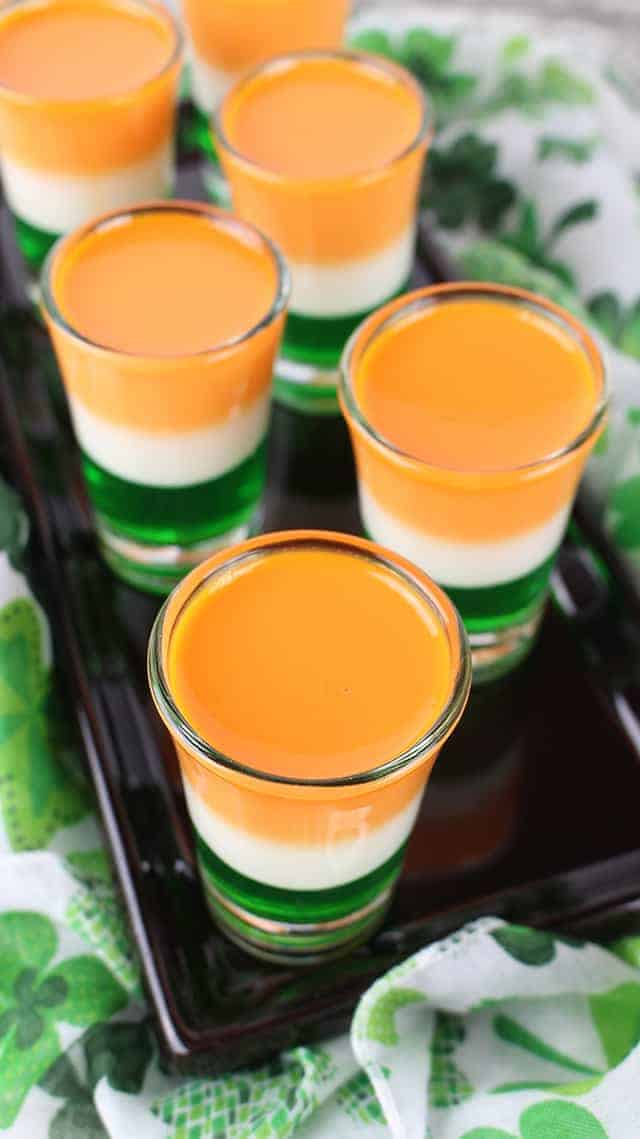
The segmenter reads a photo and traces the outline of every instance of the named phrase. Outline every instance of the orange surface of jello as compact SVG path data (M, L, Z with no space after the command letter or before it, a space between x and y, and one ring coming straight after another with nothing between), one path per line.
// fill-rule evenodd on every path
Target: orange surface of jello
M356 399L366 419L378 434L405 453L438 467L471 472L498 471L526 465L550 456L573 443L590 422L600 397L593 365L579 341L553 319L507 302L470 298L435 304L394 320L376 336L361 357L355 379Z
M278 287L275 261L249 230L235 226L232 220L219 214L176 209L135 212L93 229L69 251L54 274L53 289L60 311L69 325L94 343L123 352L161 356L203 352L248 332L268 315Z
M295 179L349 177L375 170L403 154L415 139L420 128L422 109L415 93L390 71L361 62L358 66L346 57L305 57L268 69L240 87L227 104L223 125L229 142L242 156L272 172Z
M448 638L433 609L419 591L391 569L361 554L313 547L253 555L208 580L186 605L174 628L168 650L167 675L177 707L197 733L221 753L265 773L300 779L336 778L366 771L397 756L428 732L451 696L453 666Z
M150 8L111 0L58 0L54 3L29 2L0 11L0 84L18 93L43 99L78 100L125 94L154 77L170 59L174 46L170 25Z

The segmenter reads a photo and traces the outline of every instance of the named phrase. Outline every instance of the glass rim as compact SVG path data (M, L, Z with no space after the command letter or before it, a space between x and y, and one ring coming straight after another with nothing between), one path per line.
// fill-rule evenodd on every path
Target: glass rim
M270 181L297 186L310 186L324 183L335 186L345 183L359 183L378 176L392 169L413 154L433 132L435 116L431 100L422 86L408 70L385 57L353 49L311 49L279 54L264 61L243 74L223 96L210 118L216 142L236 159ZM421 112L419 126L413 139L400 151L379 165L355 173L332 176L296 176L284 174L260 163L244 153L232 143L223 124L223 117L232 100L259 77L274 72L289 70L307 60L338 60L383 73L396 79L406 88L412 90L417 97Z
M69 109L89 107L128 101L135 95L155 84L180 61L184 48L184 33L174 14L169 7L154 0L103 0L106 6L124 9L133 9L138 8L152 13L170 29L173 39L173 43L166 58L153 74L137 85L114 94L101 94L72 98L66 98L58 96L43 96L21 91L16 88L0 82L0 94L22 103L32 105L45 104ZM0 0L0 25L6 12L23 7L46 8L55 4L57 0Z
M149 639L147 658L147 673L152 698L163 723L182 745L201 762L252 779L269 786L324 790L366 786L410 767L445 741L461 716L467 701L471 682L471 656L466 633L457 610L445 593L422 571L400 556L366 539L330 531L292 530L264 534L241 544L203 563L182 580L162 606L154 622ZM429 607L446 633L452 657L452 677L444 705L431 726L419 739L395 757L364 771L333 778L296 778L269 773L232 759L207 742L189 723L174 701L163 661L165 647L178 620L194 596L212 577L249 558L265 556L279 550L291 548L320 548L325 546L367 557L391 570L420 595ZM459 657L455 671L453 656L456 651ZM180 605L175 615L169 612L176 605Z
M108 355L131 360L152 360L156 362L173 362L217 356L251 339L273 323L285 310L290 296L291 284L288 267L277 245L253 224L209 203L175 199L142 202L108 211L58 239L45 258L40 277L41 303L46 315L55 326L84 346ZM271 258L276 269L276 286L274 299L265 315L248 329L234 336L198 350L169 353L137 352L129 351L96 341L85 335L63 316L54 295L53 276L59 259L63 259L70 250L92 234L134 215L161 212L200 214L212 218L224 228L251 235Z
M582 322L560 306L540 295L525 289L488 282L455 282L429 286L410 292L373 313L362 322L346 343L339 366L338 391L340 404L345 418L381 449L394 455L398 458L439 474L479 479L534 472L565 458L581 448L601 427L607 413L609 402L608 372L604 357L594 337ZM355 393L354 355L360 347L363 355L379 334L401 320L408 314L462 299L482 299L489 297L500 301L507 305L522 305L568 332L581 349L600 385L599 399L586 426L565 445L541 457L521 464L490 468L474 468L454 467L432 462L403 449L380 433L368 420L358 402Z

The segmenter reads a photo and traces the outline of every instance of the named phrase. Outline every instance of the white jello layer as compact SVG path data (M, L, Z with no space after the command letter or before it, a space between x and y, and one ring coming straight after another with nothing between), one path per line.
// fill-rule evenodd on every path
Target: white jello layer
M238 77L238 73L227 71L214 67L198 53L192 44L190 53L191 71L191 91L194 102L203 113L210 115L214 111L224 95Z
M407 839L416 817L421 799L420 794L404 809L375 830L370 830L367 819L368 809L335 811L335 833L322 845L307 845L276 841L252 835L247 831L232 825L205 803L188 781L184 780L185 793L192 822L206 845L224 862L239 873L253 880L276 887L295 890L316 890L333 888L358 880L381 866L393 856Z
M139 162L103 173L82 175L32 169L16 162L5 155L0 156L0 166L5 196L12 212L25 222L50 234L66 233L103 212L133 204L142 200L165 197L170 193L173 183L173 145L169 140Z
M271 393L265 393L247 407L235 409L227 419L205 428L187 432L159 433L136 430L116 424L97 416L76 398L70 397L69 402L77 440L85 453L105 470L125 480L149 486L168 487L190 486L217 478L238 466L256 450L267 432Z
M413 222L400 237L373 255L328 264L322 263L301 262L288 258L292 284L290 308L293 313L302 316L321 318L341 317L365 312L376 307L403 287L411 274L414 259L415 227Z
M492 542L470 542L450 540L418 530L395 517L379 505L361 484L359 493L361 514L366 531L379 543L403 555L424 570L440 585L462 588L489 587L513 581L531 572L547 560L557 549L564 535L570 511L570 504L543 524L515 536Z

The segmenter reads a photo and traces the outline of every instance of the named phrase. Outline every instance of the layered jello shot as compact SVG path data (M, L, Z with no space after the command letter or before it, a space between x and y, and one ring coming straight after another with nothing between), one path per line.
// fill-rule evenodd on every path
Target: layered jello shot
M286 255L292 277L292 296L282 355L277 372L276 397L302 410L336 410L337 365L346 340L367 313L407 288L412 271L420 178L431 127L431 117L422 89L406 71L378 57L346 52L297 53L270 61L237 83L226 96L214 120L215 136L236 211L269 233Z
M184 12L190 40L191 84L193 98L208 127L208 119L228 89L245 72L271 57L287 52L309 49L331 49L340 47L351 0L215 0L185 0Z
M470 664L464 632L453 605L426 575L404 560L364 540L326 532L289 532L259 537L211 559L182 582L160 612L149 643L149 671L152 696L175 744L196 841L200 873L211 911L227 935L253 952L272 959L306 962L344 951L367 937L383 916L433 763L462 714L469 690Z
M113 570L132 584L167 593L177 579L214 550L249 536L262 491L273 366L282 333L288 290L287 271L272 243L250 225L209 206L184 202L142 204L129 210L107 214L61 240L48 255L42 278L43 311L62 373L103 554Z
M477 676L488 676L513 666L530 647L542 613L554 560L564 534L584 465L604 423L607 399L603 362L594 340L575 318L542 298L514 289L482 284L457 284L420 290L380 310L357 330L344 353L340 400L350 429L357 463L362 521L368 534L421 566L445 589L458 608L469 633Z
M181 60L181 36L173 19L165 7L141 0L11 0L0 5L0 165L4 194L15 218L18 242L28 265L37 269L56 238L106 210L170 194L173 184L173 137L174 111Z

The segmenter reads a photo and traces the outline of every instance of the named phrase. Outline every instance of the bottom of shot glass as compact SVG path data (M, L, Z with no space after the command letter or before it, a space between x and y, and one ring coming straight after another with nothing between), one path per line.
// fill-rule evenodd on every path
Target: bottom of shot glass
M514 617L508 624L503 613L492 629L488 621L483 622L483 628L474 630L472 622L465 621L463 612L461 613L468 635L471 651L474 683L482 683L492 681L517 668L533 647L546 605L546 593L526 610Z
M309 963L348 952L367 938L383 918L404 857L406 843L386 862L364 877L341 886L315 890L274 887L249 879L219 859L198 834L196 838L199 869L209 907L216 921L232 940L265 959Z
M197 843L199 867L208 906L215 920L232 941L261 959L307 965L349 952L368 938L384 917L404 854L404 848L384 865L359 881L328 890L285 890L256 883L223 864L198 836Z
M127 583L146 592L161 595L167 595L183 577L201 562L219 550L248 538L257 529L257 523L239 525L224 533L191 545L171 544L162 545L139 541L117 532L100 516L96 516L96 530L103 558L114 574Z
M16 242L28 269L33 274L38 274L49 251L58 239L60 234L46 231L38 228L23 220L15 214L13 214Z

